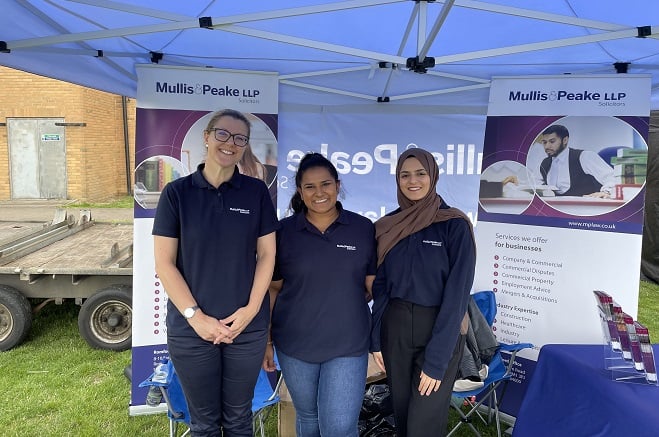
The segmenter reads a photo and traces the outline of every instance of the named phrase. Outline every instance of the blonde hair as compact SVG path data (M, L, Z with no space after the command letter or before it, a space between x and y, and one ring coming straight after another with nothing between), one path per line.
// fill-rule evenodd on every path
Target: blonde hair
M241 159L238 164L240 170L242 174L260 179L265 181L266 175L266 171L265 167L258 158L253 152L249 143L245 148L243 155Z

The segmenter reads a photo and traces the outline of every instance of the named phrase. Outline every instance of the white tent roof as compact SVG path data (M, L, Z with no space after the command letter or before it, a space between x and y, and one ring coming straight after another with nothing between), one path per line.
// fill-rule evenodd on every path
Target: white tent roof
M524 0L473 1L350 0L346 1L301 0L256 1L220 0L3 0L0 18L0 63L10 67L132 97L136 95L135 64L157 62L164 65L208 66L226 69L273 71L280 73L280 98L284 104L354 105L375 103L380 98L391 102L443 106L465 112L482 113L487 104L489 83L492 77L537 74L582 74L615 73L626 68L629 73L651 74L653 87L652 108L659 109L659 0L560 0L531 2ZM412 71L409 62L428 63L427 74Z

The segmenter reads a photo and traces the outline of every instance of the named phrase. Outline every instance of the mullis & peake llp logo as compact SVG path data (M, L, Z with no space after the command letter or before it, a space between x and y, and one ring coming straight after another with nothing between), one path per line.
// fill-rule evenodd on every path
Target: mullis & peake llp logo
M539 102L543 101L556 102L574 101L587 102L597 102L601 105L606 106L625 106L624 100L628 97L625 92L598 92L585 90L581 92L574 92L562 90L547 91L537 90L528 90L524 91L518 90L509 90L508 100L514 102Z
M155 81L155 93L194 95L205 95L242 98L254 99L258 99L261 93L260 89L249 89L233 88L229 85L224 85L216 86L204 83L190 84L183 82L179 82L173 83L165 81L165 82Z

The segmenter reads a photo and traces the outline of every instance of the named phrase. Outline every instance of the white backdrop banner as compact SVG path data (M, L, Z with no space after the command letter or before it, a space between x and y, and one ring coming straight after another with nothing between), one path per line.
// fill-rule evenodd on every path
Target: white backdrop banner
M204 158L203 132L213 111L225 108L236 109L246 114L252 123L250 146L267 171L261 175L272 188L273 201L277 190L275 185L278 120L278 76L273 73L166 67L145 65L138 68L138 86L136 132L133 289L132 382L129 414L146 414L162 410L145 405L147 389L139 387L139 383L148 377L153 371L155 364L168 357L166 342L166 294L155 272L151 231L156 208L162 188L170 181L195 171Z
M503 411L516 416L527 379L532 375L540 346L550 343L603 343L603 338L593 290L603 290L613 296L626 312L635 318L637 314L643 216L645 169L650 107L650 77L629 75L579 76L557 76L501 78L492 82L485 136L476 233L478 252L475 289L490 289L497 292L498 312L494 328L500 342L533 342L535 349L521 353L523 366L518 368L504 400ZM549 172L547 156L552 152L543 145L543 131L551 125L563 125L568 131L567 147L582 150L579 159L569 163L568 171L554 180L550 175L543 179L539 168ZM610 186L609 198L562 195L561 178L571 179L570 188L578 186L577 171L573 166L580 165L584 173L593 174L588 165L600 167L598 177L606 180L603 187ZM515 176L516 182L504 183L509 176Z

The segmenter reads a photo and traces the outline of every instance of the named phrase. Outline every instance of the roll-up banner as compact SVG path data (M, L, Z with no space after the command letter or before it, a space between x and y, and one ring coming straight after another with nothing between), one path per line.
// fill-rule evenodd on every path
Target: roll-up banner
M650 77L643 75L566 76L506 77L492 80L484 141L476 233L478 252L475 289L489 289L497 292L498 312L494 327L498 340L511 343L531 341L536 347L521 353L523 365L517 369L504 399L503 411L515 416L527 382L532 374L540 347L549 343L603 343L603 337L593 291L607 291L634 319L637 313L650 105Z
M278 75L270 72L229 71L205 68L187 68L144 65L137 68L138 78L136 132L133 283L132 386L129 413L133 415L163 411L162 408L146 406L147 389L138 385L153 372L155 364L168 357L165 323L167 296L155 272L151 231L158 199L165 184L177 178L194 172L205 157L203 133L213 111L229 108L243 112L251 121L250 146L254 155L266 169L258 174L269 185L274 202L276 194L277 133L278 129Z

